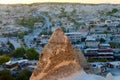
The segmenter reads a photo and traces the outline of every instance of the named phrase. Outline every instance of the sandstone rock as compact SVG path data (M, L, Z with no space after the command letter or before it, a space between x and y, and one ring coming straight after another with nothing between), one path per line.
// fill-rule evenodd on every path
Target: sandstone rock
M67 77L76 73L78 73L82 71L82 69L80 65L77 57L73 48L72 47L68 38L61 29L56 29L58 30L55 30L48 42L43 49L40 56L39 61L37 65L37 68L35 68L30 79L31 80L59 80L65 77Z
M81 51L79 47L75 46L77 47L74 47L75 52L78 59L79 63L84 70L88 70L90 66L86 59L84 55Z

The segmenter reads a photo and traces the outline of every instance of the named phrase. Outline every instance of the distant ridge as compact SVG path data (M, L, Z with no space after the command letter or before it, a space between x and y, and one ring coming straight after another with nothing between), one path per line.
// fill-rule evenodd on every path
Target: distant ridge
M35 2L37 3L32 3L28 4L24 3L10 4L1 4L0 2L0 5L7 5L5 6L10 5L29 5L27 6L31 5L35 5L46 4L60 4L58 5L63 4L73 4L86 5L120 5L120 4L107 3L101 3L97 4L93 3L83 3L71 2L37 2L39 3Z

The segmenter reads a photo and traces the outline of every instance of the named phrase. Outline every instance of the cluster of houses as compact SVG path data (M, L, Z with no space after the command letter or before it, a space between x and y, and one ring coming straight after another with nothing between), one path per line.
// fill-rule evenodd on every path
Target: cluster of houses
M20 59L12 59L4 64L3 65L2 69L5 70L11 71L9 72L14 75L14 74L18 73L23 70L25 69L29 69L27 70L32 71L36 66L38 61L36 60L32 60L22 59L18 58Z
M9 46L7 45L5 44L7 43L2 42L1 40L0 43L0 53L5 52L9 52L10 50Z
M90 65L91 72L94 73L98 74L108 72L106 71L111 71L111 73L114 73L118 71L119 72L120 66L120 61L115 61L113 62L91 62ZM114 68L115 70L113 70ZM116 69L117 71L115 71Z

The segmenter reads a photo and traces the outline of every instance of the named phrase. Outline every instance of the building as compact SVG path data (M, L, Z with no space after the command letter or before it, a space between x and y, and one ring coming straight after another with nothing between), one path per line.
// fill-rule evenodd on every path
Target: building
M90 48L97 48L100 42L98 41L94 38L90 36L87 36L86 40L85 41L86 46Z
M89 57L90 58L97 58L98 48L88 48L84 50L84 54L88 60Z
M119 25L120 23L120 21L118 20L107 20L106 19L105 24L110 27L115 27Z
M114 59L114 55L113 50L106 45L103 47L102 46L98 48L88 48L84 50L84 55L88 58L94 58L95 59L104 58L108 60L110 60ZM108 47L105 47L106 46Z
M120 61L116 61L114 62L108 62L107 66L110 68L116 68L120 69Z
M93 62L95 63L90 63L90 67L92 71L92 72L97 73L101 73L106 71L106 67L105 64L98 62Z
M113 53L114 54L112 49L99 49L98 52L98 58L103 58L110 59L114 59Z
M72 32L68 33L65 33L69 38L71 42L74 42L81 41L81 39L84 35L82 33L78 32Z
M103 44L99 44L99 48L102 49L110 49L110 47L111 49L110 44L105 44L101 43Z

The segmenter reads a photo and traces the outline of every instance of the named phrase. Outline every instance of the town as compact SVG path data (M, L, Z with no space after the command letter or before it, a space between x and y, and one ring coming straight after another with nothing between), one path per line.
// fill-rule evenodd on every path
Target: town
M53 31L58 28L61 28L68 37L70 40L73 47L78 47L82 52L89 63L90 64L90 68L93 69L93 73L100 75L105 75L110 72L114 75L120 75L120 21L120 6L118 5L105 4L97 5L75 4L52 4L47 3L49 4L41 4L19 5L0 5L0 71L2 71L6 70L10 72L10 74L16 78L15 80L21 79L22 80L20 76L21 76L25 76L25 73L22 74L24 75L20 75L16 75L16 73L22 73L22 71L29 70L25 72L28 72L28 76L31 75L29 72L32 72L34 68L35 68L39 58L39 56L44 46L48 41ZM27 75L24 80L28 80ZM15 77L18 76L19 76L19 77L20 78Z

